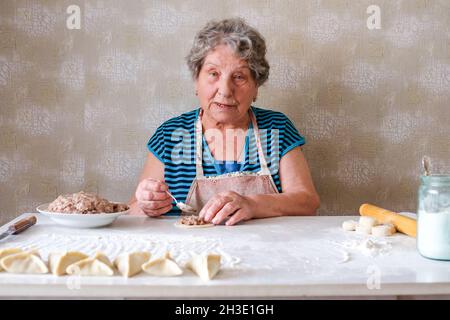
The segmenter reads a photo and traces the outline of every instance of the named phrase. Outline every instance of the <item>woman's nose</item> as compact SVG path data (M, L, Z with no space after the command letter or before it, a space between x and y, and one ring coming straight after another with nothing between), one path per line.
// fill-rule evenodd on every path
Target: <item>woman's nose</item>
M226 98L232 97L233 93L233 91L232 82L228 79L222 79L219 84L218 89L218 94L223 97Z

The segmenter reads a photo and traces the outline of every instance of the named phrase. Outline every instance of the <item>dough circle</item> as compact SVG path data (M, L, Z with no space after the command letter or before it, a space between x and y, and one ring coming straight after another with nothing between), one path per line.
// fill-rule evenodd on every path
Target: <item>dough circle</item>
M355 231L355 230L358 225L358 223L356 221L352 220L346 220L348 221L344 221L342 225L342 228L347 231Z
M371 228L378 225L378 223L376 219L372 217L368 216L361 216L359 219L359 226L362 226L367 228Z
M372 230L372 227L364 225L360 225L360 224L355 227L355 229L356 233L361 234L370 235Z
M394 234L396 231L395 227L393 225L387 224L385 225L373 226L371 231L373 236L380 237L390 236Z
M210 224L196 225L188 225L182 224L178 221L174 223L174 226L180 228L184 229L188 229L205 228L212 227L216 226L214 224Z

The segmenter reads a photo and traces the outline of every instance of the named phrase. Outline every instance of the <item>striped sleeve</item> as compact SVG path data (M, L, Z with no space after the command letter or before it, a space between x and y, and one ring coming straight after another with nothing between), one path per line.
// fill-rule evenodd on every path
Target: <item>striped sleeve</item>
M159 159L163 164L165 163L165 159L164 155L165 151L165 145L164 128L164 124L160 126L159 126L155 132L150 139L147 145L149 151Z
M298 146L303 146L306 142L305 138L300 134L292 122L288 117L285 117L286 121L284 126L280 129L281 133L280 138L280 158L282 157L291 150Z

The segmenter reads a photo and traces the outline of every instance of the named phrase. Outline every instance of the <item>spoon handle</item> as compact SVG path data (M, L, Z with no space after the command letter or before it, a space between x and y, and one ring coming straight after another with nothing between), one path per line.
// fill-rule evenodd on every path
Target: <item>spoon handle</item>
M176 202L174 203L178 203L177 199L168 191L165 192Z
M422 165L424 170L424 174L425 176L429 176L430 174L430 161L428 157L426 156L425 155L422 159Z

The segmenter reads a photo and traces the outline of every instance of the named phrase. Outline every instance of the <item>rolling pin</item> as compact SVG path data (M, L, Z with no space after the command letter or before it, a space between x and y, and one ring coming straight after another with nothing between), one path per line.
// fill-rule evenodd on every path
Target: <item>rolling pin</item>
M368 216L372 217L377 220L378 223L383 224L389 223L394 225L397 230L412 237L416 237L417 228L417 224L416 220L382 208L369 204L364 204L360 206L359 211L361 216Z

